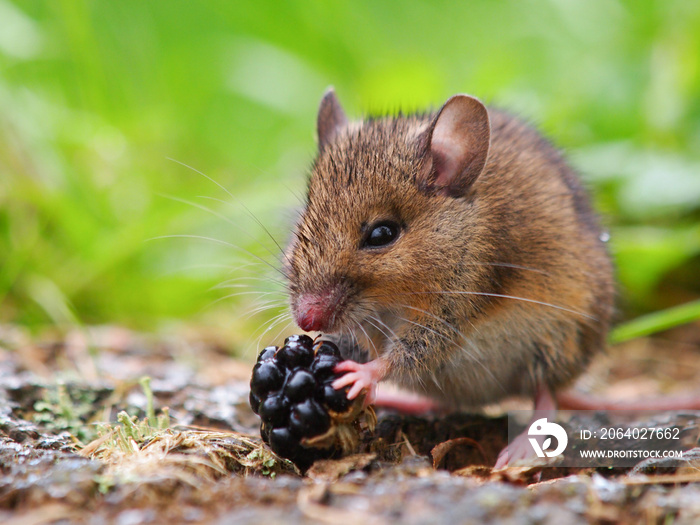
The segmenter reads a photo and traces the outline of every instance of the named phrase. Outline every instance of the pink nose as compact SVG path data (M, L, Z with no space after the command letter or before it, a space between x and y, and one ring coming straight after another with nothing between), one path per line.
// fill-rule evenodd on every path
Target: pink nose
M320 307L311 307L306 310L306 312L297 314L297 324L305 331L324 331L327 327L330 316L327 311Z
M306 294L300 296L297 301L297 306L295 315L297 324L305 331L324 331L329 328L330 322L335 310L335 303L329 294L316 295L314 294Z

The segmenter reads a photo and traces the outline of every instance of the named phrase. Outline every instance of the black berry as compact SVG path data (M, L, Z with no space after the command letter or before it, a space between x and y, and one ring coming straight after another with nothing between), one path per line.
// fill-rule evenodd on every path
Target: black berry
M296 403L304 400L314 395L317 387L317 383L312 373L302 369L298 369L289 377L283 391L287 399L292 403Z
M293 407L289 419L289 429L296 435L300 437L312 437L323 433L327 431L330 425L330 418L327 412L315 401L310 399Z
M251 391L249 395L249 401L251 408L252 409L254 413L259 414L259 409L261 401L261 399Z
M257 361L258 362L269 360L274 358L278 348L277 346L268 346L261 351L258 356Z
M275 428L270 431L269 438L271 447L275 452L281 456L290 458L296 456L300 447L299 441L294 437L288 428Z
M307 367L314 361L314 353L311 345L305 345L295 342L291 342L283 347L277 352L277 359L282 365L291 370L298 367Z
M321 402L327 406L330 409L336 412L341 413L347 411L353 401L347 398L347 393L349 389L349 385L338 390L334 389L331 383L328 383L323 386L323 398Z
M253 375L251 381L251 391L262 399L270 391L275 390L281 387L285 376L273 361L265 361L256 364L253 370Z
M341 362L340 358L327 355L321 355L316 358L312 365L311 369L314 376L320 380L326 379L334 375L335 366Z
M295 334L286 338L284 342L285 346L292 344L300 344L307 347L313 347L313 340L309 336L302 334Z
M283 396L279 394L277 395L270 395L261 402L259 409L259 414L262 419L274 427L279 427L284 425L287 423L289 415L289 401Z
M340 351L336 345L328 341L322 341L317 345L316 350L316 356L328 356L337 357L339 360L341 357Z
M281 348L270 346L262 350L253 369L249 399L252 409L262 420L260 430L262 438L275 453L292 461L302 470L308 468L315 460L331 457L340 453L339 445L332 444L333 433L323 437L320 441L313 442L313 438L327 433L334 421L345 423L340 414L347 414L354 402L347 399L348 386L336 391L332 386L332 382L344 373L335 373L335 367L343 360L335 343L322 341L315 344L311 338L305 335L295 335L287 338Z

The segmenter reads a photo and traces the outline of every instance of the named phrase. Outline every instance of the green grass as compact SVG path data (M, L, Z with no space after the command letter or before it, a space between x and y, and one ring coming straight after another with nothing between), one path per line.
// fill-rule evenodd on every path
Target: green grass
M671 308L651 313L637 318L615 328L610 335L610 342L613 344L648 335L699 319L700 319L700 300L690 302Z
M245 252L220 244L168 235L200 235L232 243L275 265L276 246L241 206L208 179L168 158L198 169L234 193L283 245L314 149L315 110L324 88L333 83L349 113L437 106L455 92L467 92L509 108L532 120L567 151L590 185L612 233L611 247L617 258L623 309L631 316L672 306L698 297L700 267L700 2L689 0L564 3L556 1L388 2L246 2L161 0L0 2L0 321L20 323L35 328L109 322L152 330L178 319L211 324L226 319L251 334L270 314L242 321L240 314L256 308L255 295L220 298L245 289L211 288L226 280L275 274L257 267L239 268L252 260ZM252 291L271 292L280 288L276 283L248 280Z

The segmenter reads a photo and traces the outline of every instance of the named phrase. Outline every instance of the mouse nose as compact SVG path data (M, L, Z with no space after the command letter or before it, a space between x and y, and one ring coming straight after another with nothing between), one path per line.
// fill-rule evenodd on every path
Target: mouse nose
M305 331L328 331L331 326L331 322L337 311L337 300L334 293L324 293L320 294L303 294L296 300L295 319L300 328Z
M318 306L310 306L303 312L299 312L296 317L297 323L303 331L322 331L326 330L330 319L330 314L328 310Z

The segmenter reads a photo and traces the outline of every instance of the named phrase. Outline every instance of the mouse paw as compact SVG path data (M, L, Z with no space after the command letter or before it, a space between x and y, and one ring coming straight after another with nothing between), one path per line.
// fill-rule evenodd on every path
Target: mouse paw
M346 397L351 400L356 398L361 392L366 391L365 405L373 404L376 399L376 394L377 384L384 376L382 364L376 360L363 364L348 360L340 363L335 367L335 373L346 372L343 376L335 380L332 384L333 388L337 390L349 385L352 385Z
M499 455L494 469L500 469L512 464L517 461L535 458L537 455L530 440L531 438L527 431L518 435ZM536 390L533 416L527 428L536 423L540 423L543 417L545 423L548 418L553 418L556 411L556 405L552 394L548 387L540 385ZM545 434L532 436L542 448L546 438Z
M538 457L529 440L529 435L526 433L522 433L515 438L510 444L501 451L494 467L495 470L506 467L520 460L532 459ZM545 436L538 436L534 438L537 439L541 447Z

